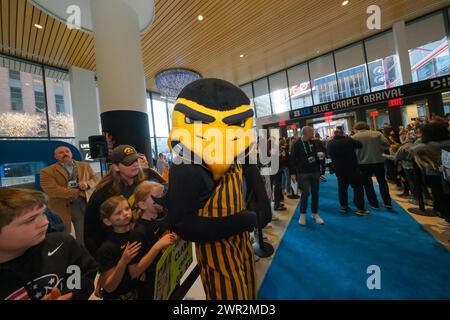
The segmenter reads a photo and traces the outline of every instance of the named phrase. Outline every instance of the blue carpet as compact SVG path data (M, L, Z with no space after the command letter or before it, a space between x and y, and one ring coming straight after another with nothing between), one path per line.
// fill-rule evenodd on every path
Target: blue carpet
M389 212L382 207L381 210L371 210L370 216L358 216L352 213L340 214L336 176L328 176L328 181L320 184L320 200L319 211L326 225L317 225L308 212L306 226L299 226L299 208L297 208L275 255L258 294L258 299L429 299L450 299L450 253L427 232L406 212L398 204L394 203L394 212ZM367 268L372 265L379 266L381 289L368 290L367 281L373 272L368 273ZM352 206L353 195L349 187L349 202Z

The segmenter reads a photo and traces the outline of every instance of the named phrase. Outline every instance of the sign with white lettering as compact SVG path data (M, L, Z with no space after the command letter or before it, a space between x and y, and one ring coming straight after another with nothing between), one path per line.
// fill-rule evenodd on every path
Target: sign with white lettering
M181 240L167 248L160 259L157 263L156 270L154 298L156 300L168 300L182 277L193 261L192 243L182 240Z
M82 157L82 161L89 162L94 162L94 160L90 155L90 151L89 142L87 141L79 141L79 149L81 153Z
M327 112L338 112L356 108L365 107L374 104L385 104L387 108L389 101L393 101L402 102L405 97L429 93L435 91L439 91L448 90L450 87L450 76L445 76L443 77L418 82L385 90L374 92L340 100L303 108L290 111L290 117L291 119L323 114Z

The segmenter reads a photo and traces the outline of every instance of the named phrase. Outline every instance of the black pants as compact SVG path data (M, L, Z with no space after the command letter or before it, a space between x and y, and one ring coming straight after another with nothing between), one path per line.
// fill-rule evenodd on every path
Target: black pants
M274 175L270 176L271 184L273 186L274 194L274 207L276 208L280 206L280 202L283 200L282 187L282 177L283 173L281 169L280 169L278 173Z
M325 175L326 171L326 159L322 159L324 160L319 160L320 169L320 173L321 175Z
M310 192L312 197L311 204L311 212L314 214L318 212L319 196L320 172L316 172L312 173L304 173L298 175L298 185L302 192L301 191L300 207L300 211L302 214L306 213L308 203L308 199Z
M414 175L414 169L403 169L404 174L406 178L406 180L408 184L411 195L415 198L413 199L418 199L418 196L415 184Z
M361 164L360 169L365 192L369 203L373 206L378 206L378 200L374 188L372 180L372 175L375 174L377 181L379 185L379 190L383 199L385 205L391 205L392 202L390 197L388 185L386 181L384 163L378 163L376 164Z
M433 209L438 212L443 213L442 210L441 205L443 197L445 197L442 186L440 176L427 175L427 181L432 193L433 203Z
M340 205L343 207L348 207L348 187L350 184L353 189L354 195L354 203L359 210L364 210L364 191L359 170L355 168L356 169L343 172L335 172L338 180L338 188Z

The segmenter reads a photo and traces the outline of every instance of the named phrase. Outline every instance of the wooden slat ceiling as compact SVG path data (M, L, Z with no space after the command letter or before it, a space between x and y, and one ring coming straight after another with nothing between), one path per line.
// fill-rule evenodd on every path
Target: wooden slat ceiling
M409 20L444 7L450 4L450 0L433 1L429 0L351 0L347 6L341 6L341 0L282 0L276 1L259 0L155 0L155 17L153 25L141 36L145 71L149 89L156 90L153 76L165 68L184 67L196 70L206 77L217 77L241 84L261 77L379 32L366 28L367 6L375 4L381 7L382 30L390 28L394 21L401 19ZM62 68L73 66L95 71L94 39L92 35L76 30L70 30L61 22L48 15L25 0L0 0L0 52ZM41 31L33 26L37 23L44 27ZM200 23L196 17L201 14L205 19Z

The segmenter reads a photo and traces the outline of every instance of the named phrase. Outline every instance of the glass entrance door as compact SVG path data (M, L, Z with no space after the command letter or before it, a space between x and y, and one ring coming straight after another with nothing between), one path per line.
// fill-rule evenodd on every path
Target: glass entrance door
M307 122L307 125L311 126L315 129L316 133L319 133L322 138L332 137L337 127L342 127L346 133L350 133L351 130L355 122L355 117L354 113L348 113L346 114L341 114L333 116L326 118L313 119Z
M383 129L384 125L390 123L389 112L387 108L379 109L381 108L375 108L371 109L366 110L366 116L367 122L372 130L376 130Z

